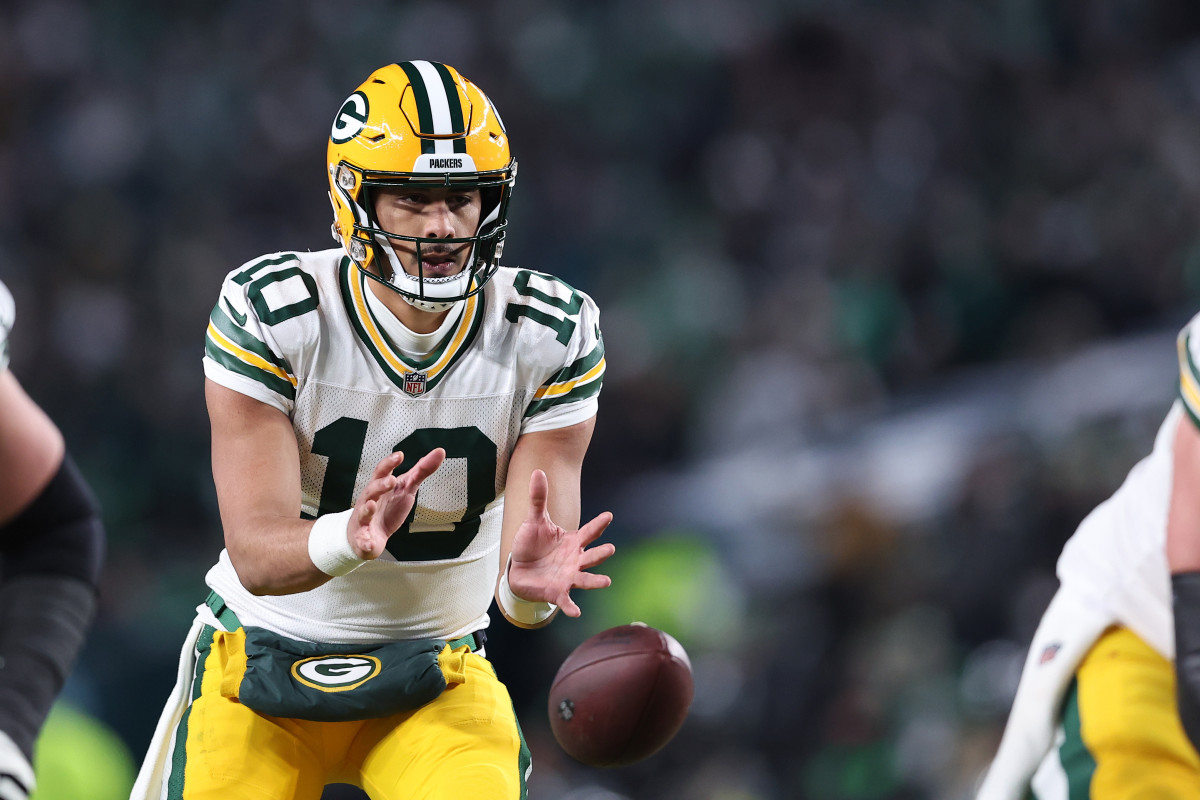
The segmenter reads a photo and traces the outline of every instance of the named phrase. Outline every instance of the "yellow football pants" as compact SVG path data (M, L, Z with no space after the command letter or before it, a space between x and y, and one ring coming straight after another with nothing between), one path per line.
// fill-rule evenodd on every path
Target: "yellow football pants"
M466 657L467 682L451 686L436 700L416 710L374 720L328 723L265 716L221 695L220 687L225 664L221 650L212 647L213 629L205 625L200 634L190 704L177 725L164 781L168 800L319 800L326 783L349 783L362 787L373 800L447 800L465 798L523 800L530 759L508 693L485 658L473 653Z
M1065 738L1057 753L1066 774L1068 800L1169 800L1200 799L1200 758L1184 733L1176 705L1174 665L1126 628L1112 628L1103 635L1082 660L1065 702L1062 717Z

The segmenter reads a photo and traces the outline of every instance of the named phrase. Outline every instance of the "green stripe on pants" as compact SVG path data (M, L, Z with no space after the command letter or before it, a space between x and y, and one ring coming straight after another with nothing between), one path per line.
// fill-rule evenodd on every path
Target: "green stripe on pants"
M184 712L176 729L175 744L171 758L171 766L167 796L168 800L182 800L183 795L186 758L186 745L191 707L191 703ZM193 703L200 695L206 660L212 644L215 630L212 626L204 625L195 645L196 657L191 696Z
M1096 762L1083 740L1081 720L1078 697L1078 680L1073 680L1067 692L1061 717L1066 738L1059 749L1059 757L1068 779L1068 800L1087 800L1090 796L1090 784L1096 769Z

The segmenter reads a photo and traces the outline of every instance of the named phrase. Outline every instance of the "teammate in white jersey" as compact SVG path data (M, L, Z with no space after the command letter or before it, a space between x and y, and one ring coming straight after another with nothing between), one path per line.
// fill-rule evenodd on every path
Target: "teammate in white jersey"
M579 615L570 590L605 587L610 579L588 571L612 555L612 544L591 546L612 519L606 512L580 527L579 471L592 433L605 364L596 307L589 297L548 274L499 266L516 166L505 129L491 101L451 66L416 60L378 69L344 102L334 121L328 147L329 185L340 249L265 255L228 274L209 321L204 366L213 440L213 470L227 546L206 578L211 591L185 644L176 691L165 710L134 790L134 798L317 800L327 782L356 783L375 800L525 797L530 761L509 696L481 652L491 601L516 625L539 628L561 610ZM416 688L433 676L432 696Z
M1176 701L1176 667L1181 671L1182 700L1187 700L1189 653L1200 651L1200 433L1200 315L1179 335L1180 392L1159 430L1151 454L1136 465L1116 493L1089 514L1065 546L1056 568L1061 585L1035 633L1000 748L980 788L978 800L1109 798L1200 798L1200 759L1181 722L1181 710ZM1183 704L1182 720L1195 732L1196 712ZM1190 683L1200 689L1200 674L1194 674Z
M35 787L31 763L35 739L83 642L96 607L96 588L105 544L98 509L89 489L67 453L60 431L23 389L8 368L8 339L15 317L13 298L0 282L0 800L24 800Z

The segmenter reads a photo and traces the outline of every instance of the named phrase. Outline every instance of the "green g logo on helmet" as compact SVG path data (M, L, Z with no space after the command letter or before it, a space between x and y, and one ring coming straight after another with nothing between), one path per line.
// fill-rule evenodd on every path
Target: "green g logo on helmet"
M361 131L365 125L369 114L369 105L366 96L361 91L357 91L348 97L335 117L331 132L331 139L334 143L341 144L349 141Z
M297 661L292 665L291 674L300 684L325 692L340 692L355 689L378 675L382 668L380 660L374 656L360 655L329 655L312 657Z

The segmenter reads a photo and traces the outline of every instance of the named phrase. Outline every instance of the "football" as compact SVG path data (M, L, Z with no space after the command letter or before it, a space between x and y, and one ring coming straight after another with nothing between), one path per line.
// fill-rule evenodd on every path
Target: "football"
M661 749L675 734L685 721L693 696L693 679L690 661L683 647L670 635L640 622L608 629L585 640L564 660L550 688L548 710L553 735L566 753L582 763L596 767L625 766L644 759Z

